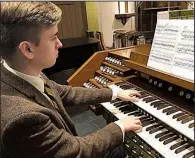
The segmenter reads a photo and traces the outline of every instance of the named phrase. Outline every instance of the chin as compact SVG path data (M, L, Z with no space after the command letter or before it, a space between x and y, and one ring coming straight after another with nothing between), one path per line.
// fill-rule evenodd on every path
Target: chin
M48 68L49 68L55 65L56 61L56 60L52 62L45 67Z

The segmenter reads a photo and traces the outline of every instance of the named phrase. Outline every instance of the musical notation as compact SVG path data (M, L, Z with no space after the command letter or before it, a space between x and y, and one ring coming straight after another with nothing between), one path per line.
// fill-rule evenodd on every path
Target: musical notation
M194 81L194 21L190 20L185 20L185 24L183 24L181 31L180 37L178 41L177 47L174 58L171 72L175 75L183 77Z
M153 42L147 66L179 76L192 80L194 80L194 21L192 20L179 20L159 20L157 23Z

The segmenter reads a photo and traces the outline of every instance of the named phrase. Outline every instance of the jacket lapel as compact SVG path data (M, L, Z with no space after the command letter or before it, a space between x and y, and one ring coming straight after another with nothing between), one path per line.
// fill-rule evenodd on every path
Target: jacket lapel
M60 96L58 95L57 94L56 90L54 89L52 83L47 79L49 78L47 78L43 75L40 76L45 80L47 84L51 89L53 92L55 101L56 101L58 108L58 112L62 115L60 116L64 119L62 120L66 120L66 124L68 124L68 126L71 130L71 132L75 135L77 135L74 125L71 119L65 110L65 109L61 100Z
M1 80L10 86L16 89L26 96L30 98L36 99L34 100L40 104L45 107L50 108L52 107L52 104L45 98L43 94L32 85L28 82L19 77L5 69L4 66L1 66Z

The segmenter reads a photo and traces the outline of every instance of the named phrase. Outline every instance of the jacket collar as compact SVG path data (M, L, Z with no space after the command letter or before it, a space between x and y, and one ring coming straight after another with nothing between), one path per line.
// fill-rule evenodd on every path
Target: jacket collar
M21 93L30 98L34 98L36 102L48 108L53 109L53 106L49 100L36 88L32 85L30 83L14 74L9 71L1 64L1 81L16 89Z

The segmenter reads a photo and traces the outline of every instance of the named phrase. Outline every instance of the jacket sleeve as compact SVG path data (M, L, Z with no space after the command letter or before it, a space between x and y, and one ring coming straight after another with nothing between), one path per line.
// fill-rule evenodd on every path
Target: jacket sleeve
M75 158L99 158L103 156L107 151L113 148L122 143L122 134L121 130L117 124L111 123L102 129L90 135L83 137L77 137L71 135L63 129L57 128L52 122L48 115L38 112L32 112L28 113L24 113L16 117L9 122L2 131L2 145L6 152L12 155L12 157L29 158Z
M68 105L77 105L96 104L104 102L108 102L111 101L112 97L112 90L108 88L98 89L89 88L77 87L73 87L65 85L61 85L56 83L53 81L51 81L52 84L59 94L61 99L65 106Z

